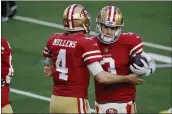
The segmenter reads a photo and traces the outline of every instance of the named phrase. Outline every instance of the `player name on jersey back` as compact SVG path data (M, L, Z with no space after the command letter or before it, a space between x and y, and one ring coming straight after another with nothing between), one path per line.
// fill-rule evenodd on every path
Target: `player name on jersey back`
M75 48L75 47L77 43L77 41L66 40L58 39L54 39L52 46L53 45L64 47Z

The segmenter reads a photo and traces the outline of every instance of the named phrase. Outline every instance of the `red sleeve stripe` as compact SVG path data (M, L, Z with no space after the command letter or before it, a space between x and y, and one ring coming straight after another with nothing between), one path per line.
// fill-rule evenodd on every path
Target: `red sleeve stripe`
M143 47L139 47L141 48L137 48L137 50L133 51L130 56L133 56L134 54L138 54L142 52L143 51Z
M132 54L131 56L138 54L141 54L143 52L143 48L142 48L137 51L133 53Z
M143 47L143 43L141 43L139 44L133 48L131 50L129 54L132 55L132 53L139 49L141 47Z
M98 58L102 58L102 55L94 55L96 56L91 56L84 58L84 62L85 61L92 59Z
M48 55L49 53L45 51L43 53Z
M83 58L88 55L91 54L96 54L94 53L99 54L101 53L100 50L96 50L94 51L89 51L83 54L82 57Z
M52 55L50 54L43 53L43 56L46 57L52 58Z
M134 53L132 54L141 54L143 52L143 48L140 49Z
M44 50L47 50L45 51L49 52L49 50L46 46Z

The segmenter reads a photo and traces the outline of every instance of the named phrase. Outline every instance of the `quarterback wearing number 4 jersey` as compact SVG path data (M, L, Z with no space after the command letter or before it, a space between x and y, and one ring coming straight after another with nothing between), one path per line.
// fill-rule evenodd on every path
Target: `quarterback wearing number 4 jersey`
M89 72L87 66L89 64L102 59L102 56L100 51L97 45L92 45L96 43L96 42L90 38L87 38L85 34L90 32L89 17L89 16L86 10L83 6L76 4L74 4L67 7L64 12L63 21L64 26L66 30L66 32L62 33L53 34L49 39L43 53L43 56L46 57L50 58L51 64L53 64L53 81L54 81L51 100L50 103L50 113L89 113L89 105L87 99L87 95L88 95L87 91L89 82Z
M97 30L98 36L95 37L96 42L97 41L102 54L103 58L100 62L104 69L105 70L112 73L120 75L126 75L131 73L131 71L139 75L143 75L147 76L154 72L156 67L154 62L143 50L143 43L141 39L137 34L133 33L121 33L124 25L124 22L123 17L121 12L117 7L111 6L106 6L98 13L97 20ZM100 83L95 80L95 86L96 102L95 104L97 113L115 114L119 113L123 113L127 114L136 113L136 107L135 103L136 95L136 86L130 83L110 84L109 85ZM133 57L134 56L138 54L145 57L150 62L146 63L145 61L141 60L145 66L141 67L140 67L135 64L134 63L135 68L130 65L131 57Z
M84 90L88 88L89 78L89 72L86 66L86 65L96 61L102 60L102 56L97 45L89 45L95 43L93 39L89 39L83 34L75 34L69 35L65 33L62 34L55 34L51 36L48 42L44 52L44 56L47 57L51 57L54 62L54 68L56 69L53 73L54 79L53 94L61 96L66 96L87 98L87 91ZM63 48L61 48L57 47L59 46ZM55 85L58 84L58 86Z

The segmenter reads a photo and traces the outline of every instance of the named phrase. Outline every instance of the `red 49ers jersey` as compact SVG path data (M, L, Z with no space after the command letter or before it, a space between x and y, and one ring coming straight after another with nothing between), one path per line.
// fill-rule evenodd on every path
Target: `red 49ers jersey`
M138 54L142 53L143 49L143 44L141 38L137 35L133 33L124 33L122 34L121 34L118 40L114 43L109 45L105 45L103 44L96 38L97 41L103 57L103 60L99 63L101 63L104 70L115 74L122 75L126 75L130 74L130 70L129 68L131 55ZM130 83L112 84L102 84L98 82L95 79L95 88L96 100L99 102L126 102L131 100L135 100L135 94L136 90L135 85L129 84Z
M89 64L96 61L102 60L102 56L97 44L97 42L91 38L87 38L84 34L79 33L75 34L71 35L73 34L61 33L63 34L53 34L49 39L43 53L43 56L52 58L53 62L54 69L53 74L54 85L53 86L53 94L56 95L60 96L77 97L87 98L87 91L89 83L89 77L90 75L87 66Z
M11 56L12 53L10 45L6 39L2 37L1 38L1 74L2 72L1 77L3 79L5 79L7 75L11 75L12 71L13 71L12 62L12 54Z
M5 84L6 77L7 75L11 76L13 71L12 62L12 53L10 45L6 39L2 37L1 38L1 100L2 100L1 104L1 108L10 103L9 96L9 86L6 82Z

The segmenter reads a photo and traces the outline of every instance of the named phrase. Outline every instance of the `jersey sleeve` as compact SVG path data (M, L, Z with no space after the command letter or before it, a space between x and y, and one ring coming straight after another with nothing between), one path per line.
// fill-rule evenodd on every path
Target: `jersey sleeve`
M82 58L87 65L89 65L91 63L102 60L102 57L101 52L96 41L92 39L88 40L85 42L81 44L83 45L80 45Z
M2 66L4 68L2 72L6 75L12 76L14 71L13 69L12 60L12 52L11 47L9 43L5 38L1 38L1 42L2 40L1 45L1 56L2 58L1 62L3 63Z
M57 34L54 34L50 36L43 51L43 56L46 57L51 58L52 56L51 51L51 47L53 43L53 41L55 37Z
M133 56L137 54L141 54L143 51L143 43L141 38L139 38L141 37L136 34L132 33L131 35L130 33L130 38L129 49L130 51L129 52L130 56Z

